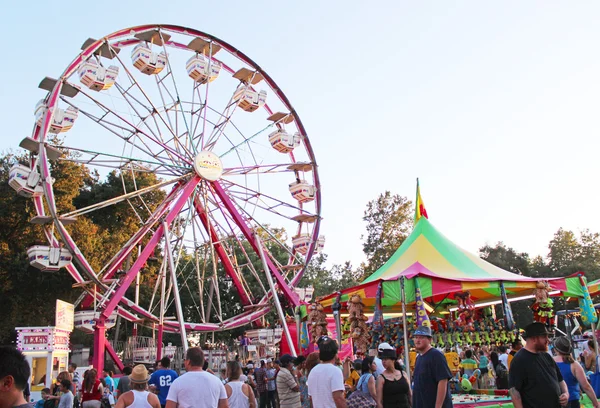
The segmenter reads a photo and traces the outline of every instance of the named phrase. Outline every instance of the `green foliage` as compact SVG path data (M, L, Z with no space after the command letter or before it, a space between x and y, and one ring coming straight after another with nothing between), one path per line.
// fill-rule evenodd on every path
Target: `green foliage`
M362 271L353 269L349 261L341 265L337 264L328 269L325 264L328 256L324 254L320 254L312 259L300 283L299 287L313 287L315 291L313 297L317 298L321 296L327 295L337 291L357 285Z
M555 234L549 244L548 265L553 276L565 276L580 271L584 271L589 281L600 278L600 235L597 233L592 233L587 229L580 232L578 239L572 231L567 231L560 228Z
M363 250L367 259L366 263L362 265L363 273L362 279L367 277L378 269L387 261L410 234L413 224L412 202L405 197L385 191L377 198L368 202L363 218L366 223L366 234L361 237L364 241Z

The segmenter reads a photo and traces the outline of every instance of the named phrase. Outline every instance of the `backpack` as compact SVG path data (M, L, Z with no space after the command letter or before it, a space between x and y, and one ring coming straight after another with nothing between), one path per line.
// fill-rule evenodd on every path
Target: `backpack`
M507 369L502 362L499 362L495 370L497 379L507 379L508 377L508 371Z

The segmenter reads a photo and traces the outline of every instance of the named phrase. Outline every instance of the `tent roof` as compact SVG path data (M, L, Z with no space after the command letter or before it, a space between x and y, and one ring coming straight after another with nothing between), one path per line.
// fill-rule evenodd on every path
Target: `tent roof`
M412 232L387 262L362 283L366 283L381 279L385 280L396 279L402 276L409 278L417 276L424 276L465 281L538 281L536 279L509 272L493 265L457 246L434 227L427 218L421 217Z
M559 295L576 297L584 295L579 276L583 273L579 273L563 278L532 278L513 273L495 266L459 247L438 231L425 216L420 216L412 232L386 263L359 285L342 291L340 299L344 303L352 294L359 294L363 300L366 312L372 312L375 306L378 289L382 290L381 299L382 308L387 312L401 312L401 288L404 283L407 304L413 304L415 300L415 289L417 282L421 290L423 299L435 309L457 303L453 295L458 292L469 291L475 304L500 300L502 283L509 299L531 295L537 281L543 279L548 281L552 291L561 293ZM335 293L317 300L329 311L338 294Z

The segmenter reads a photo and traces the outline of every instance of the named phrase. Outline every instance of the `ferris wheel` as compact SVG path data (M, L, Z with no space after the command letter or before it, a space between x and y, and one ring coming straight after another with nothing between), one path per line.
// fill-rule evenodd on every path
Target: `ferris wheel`
M171 332L228 330L253 322L269 312L273 290L263 283L265 276L274 281L280 296L296 306L300 301L294 290L312 256L323 248L324 238L319 236L321 191L316 160L308 137L298 115L274 80L249 57L224 41L200 31L173 25L144 25L121 30L98 39L87 39L78 55L57 80L47 77L39 85L49 93L36 105L33 133L20 144L31 152L29 165L17 164L10 170L9 183L19 194L33 199L37 216L31 221L42 226L49 243L28 248L30 264L50 273L65 268L86 293L80 299L81 305L97 307L96 341L104 341L106 322L114 312L131 321L151 323ZM138 221L135 231L120 247L95 266L71 232L70 224L126 202ZM55 161L78 163L121 180L119 193L66 213L57 208L52 174ZM150 258L159 264L152 300L147 306L124 296ZM235 291L240 309L228 317L221 309L223 285ZM164 315L170 303L177 307L177 321ZM255 266L260 258L264 269Z

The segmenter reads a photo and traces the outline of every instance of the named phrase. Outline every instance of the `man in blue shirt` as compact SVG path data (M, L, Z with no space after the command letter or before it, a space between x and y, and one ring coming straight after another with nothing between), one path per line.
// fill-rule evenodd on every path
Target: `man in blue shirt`
M105 369L103 371L103 377L107 385L107 386L111 393L114 393L115 387L114 381L111 376L112 374L111 370Z
M172 383L178 376L176 372L170 369L170 359L167 357L163 357L160 361L158 368L150 377L149 384L151 386L151 390L157 394L162 408L165 408L166 402L170 387Z
M448 381L452 376L445 357L441 352L431 346L432 337L431 328L426 326L420 326L413 334L413 338L416 350L419 354L416 361L413 377L414 384L413 389L413 397L412 408L450 408L453 406Z

